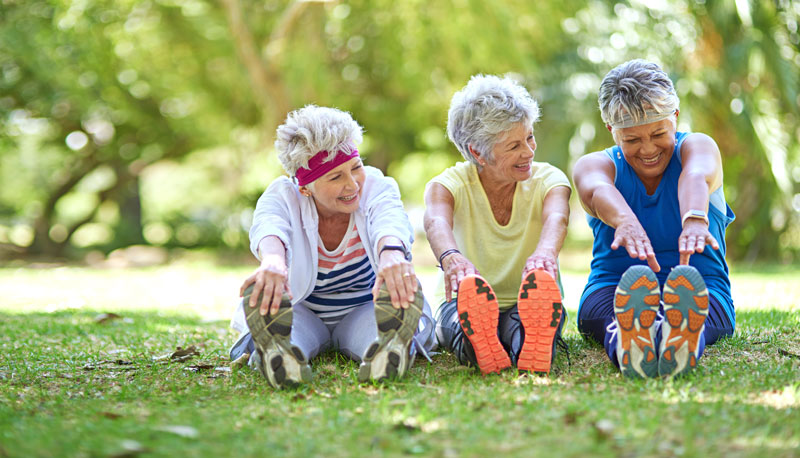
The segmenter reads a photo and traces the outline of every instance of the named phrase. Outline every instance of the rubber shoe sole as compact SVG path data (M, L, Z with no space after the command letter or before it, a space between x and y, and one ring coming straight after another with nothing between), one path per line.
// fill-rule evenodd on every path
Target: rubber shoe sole
M413 363L414 357L410 351L413 337L416 331L422 312L424 301L421 284L419 285L414 301L405 309L399 309L392 306L391 300L385 283L380 287L379 295L374 304L378 338L367 349L363 356L358 375L359 382L365 382L371 379L377 381L402 377Z
M478 275L470 275L461 280L457 295L457 306L459 322L461 327L472 346L479 369L484 374L498 372L511 366L510 358L501 344L497 335L499 315L499 306L494 293L487 281Z
M656 321L660 300L660 292L657 278L649 267L636 265L629 268L623 275L615 291L614 306L615 317L618 326L617 347L617 356L620 368L623 375L630 378L650 378L658 376L658 359L655 346Z
M311 380L312 376L311 370L306 357L300 348L291 343L292 315L292 307L288 296L284 295L277 314L264 316L260 315L258 307L252 308L248 305L252 290L252 286L245 291L244 302L245 315L256 349L260 354L260 363L256 365L262 374L274 388L281 388L292 387Z
M659 375L669 377L684 374L694 369L697 365L697 357L698 343L701 335L704 330L704 324L709 312L709 304L708 291L701 275L694 267L682 265L674 268L670 273L665 284L663 296L664 308L664 321L661 328L660 358L658 367Z
M517 306L520 320L524 330L524 342L518 358L517 365L519 370L541 373L549 373L554 357L554 343L558 328L563 316L563 305L559 288L552 276L543 270L535 270L527 275L520 287Z

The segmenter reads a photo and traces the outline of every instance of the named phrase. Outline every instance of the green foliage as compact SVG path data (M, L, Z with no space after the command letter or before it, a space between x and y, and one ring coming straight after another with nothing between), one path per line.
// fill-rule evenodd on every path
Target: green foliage
M611 67L637 56L661 63L672 76L682 100L680 128L710 134L723 151L727 197L738 218L729 233L729 252L734 259L778 259L789 262L800 256L800 126L799 4L785 0L770 2L710 2L691 0L608 2L593 0L479 2L474 0L297 2L285 0L190 0L110 1L6 0L0 7L0 210L0 241L54 256L92 245L106 251L140 241L169 246L224 245L241 248L246 243L245 224L259 193L282 171L270 151L273 131L288 110L312 103L348 109L367 131L362 151L367 162L395 175L408 204L419 205L425 180L461 158L444 136L449 98L475 73L510 74L524 83L541 103L544 117L537 127L537 160L548 161L568 172L579 156L611 145L595 104L600 79ZM94 227L94 235L81 235L84 224Z

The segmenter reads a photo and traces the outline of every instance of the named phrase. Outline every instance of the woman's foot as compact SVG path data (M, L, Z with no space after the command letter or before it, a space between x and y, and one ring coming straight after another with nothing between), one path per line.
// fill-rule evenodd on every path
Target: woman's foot
M403 376L413 363L414 356L411 352L412 341L421 316L424 303L421 285L419 285L414 301L406 309L393 307L385 282L380 288L379 295L374 305L378 336L375 342L369 346L363 356L357 379L362 382L395 378Z
M632 378L658 377L658 359L655 346L656 319L660 301L660 293L658 281L652 270L646 266L637 265L629 268L622 276L616 290L614 301L614 309L618 332L616 343L616 353L620 368L624 376Z
M460 281L457 296L457 306L459 322L472 347L479 368L483 374L498 372L511 366L511 360L499 340L497 334L499 315L499 306L495 295L487 281L478 275L469 275Z
M244 304L246 320L252 336L257 354L257 367L272 386L276 388L290 387L311 380L312 374L306 357L300 348L291 343L292 315L292 306L288 297L284 294L277 314L262 316L258 307L252 308L248 307L252 286L245 291Z
M518 358L517 365L519 370L543 373L549 373L555 353L555 340L558 328L564 314L560 291L554 279L545 270L537 270L528 274L520 287L517 306L520 320L524 330L524 342Z
M663 297L665 318L661 328L661 339L658 371L661 376L676 376L690 371L696 367L701 350L698 346L709 310L708 290L700 273L692 266L681 265L672 269L665 283Z

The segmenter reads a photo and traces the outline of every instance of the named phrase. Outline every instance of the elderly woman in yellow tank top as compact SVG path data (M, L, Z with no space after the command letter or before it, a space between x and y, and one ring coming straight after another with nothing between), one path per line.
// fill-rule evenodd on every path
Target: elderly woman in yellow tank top
M436 319L438 344L453 352L461 364L477 366L484 374L499 371L516 363L519 370L549 373L555 352L555 345L565 318L558 278L558 256L566 234L569 212L570 185L565 173L547 163L533 162L536 146L532 127L539 117L539 105L522 86L508 78L478 75L453 97L448 116L448 136L466 160L447 169L429 183L425 193L426 211L424 221L428 240L443 272L443 276Z

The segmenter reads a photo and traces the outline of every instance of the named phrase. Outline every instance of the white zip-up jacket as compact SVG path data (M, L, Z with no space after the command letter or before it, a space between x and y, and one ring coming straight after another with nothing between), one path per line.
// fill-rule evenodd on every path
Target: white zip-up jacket
M313 292L318 269L319 220L313 198L301 195L298 186L287 177L280 177L271 183L258 200L254 214L254 219L249 233L251 252L260 260L258 245L266 236L277 236L286 248L286 261L289 272L289 280L294 304L302 302ZM394 179L384 176L378 168L364 166L366 177L362 191L359 206L354 215L358 232L373 270L377 273L378 241L385 236L394 236L401 240L409 252L414 239L413 230L403 206L398 187ZM248 331L241 303L236 308L231 324L238 332Z

